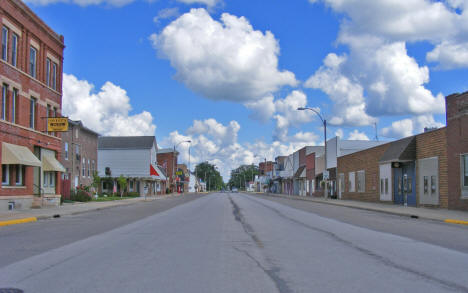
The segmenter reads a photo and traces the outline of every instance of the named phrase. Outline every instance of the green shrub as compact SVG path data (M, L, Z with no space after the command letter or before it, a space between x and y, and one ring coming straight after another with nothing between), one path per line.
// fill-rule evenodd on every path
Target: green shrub
M130 197L138 197L140 196L139 193L135 192L129 192L125 194L125 196Z
M169 188L166 188L166 194L169 194L170 192Z

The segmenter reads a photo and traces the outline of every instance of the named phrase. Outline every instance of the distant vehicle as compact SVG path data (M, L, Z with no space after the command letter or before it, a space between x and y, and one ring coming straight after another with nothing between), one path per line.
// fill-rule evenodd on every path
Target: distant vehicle
M238 193L238 189L235 187L233 187L232 190L233 193Z

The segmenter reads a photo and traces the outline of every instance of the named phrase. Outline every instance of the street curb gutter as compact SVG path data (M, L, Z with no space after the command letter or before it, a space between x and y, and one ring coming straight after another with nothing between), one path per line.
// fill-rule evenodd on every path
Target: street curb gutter
M32 222L36 222L37 220L37 218L35 217L29 217L27 218L17 219L4 221L0 221L0 226L7 226L11 225L27 223Z
M418 218L422 219L435 221L463 225L468 225L468 221L457 220L453 219L442 219L434 217L430 217L419 215L415 215L408 213L378 209L373 208L342 204L331 202L318 201L311 199L296 197L287 197L279 195L269 193L265 194L264 192L264 196L265 195L273 197L291 199L317 203L321 204L325 204L344 207L357 209L369 211L378 212L387 214L400 216L414 218Z
M468 225L468 221L457 220L453 219L445 219L444 222L453 224Z

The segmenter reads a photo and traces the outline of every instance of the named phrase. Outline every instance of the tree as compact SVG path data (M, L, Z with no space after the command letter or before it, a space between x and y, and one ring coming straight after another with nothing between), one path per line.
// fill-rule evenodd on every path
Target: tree
M102 177L98 176L98 172L96 171L94 171L93 175L93 179L92 186L95 190L95 193L97 193L99 189L99 187L101 183L101 178Z
M117 179L118 184L120 188L120 192L121 198L123 197L123 193L126 188L127 184L127 179L122 175L120 175Z
M242 165L237 168L233 170L231 170L231 177L228 183L228 184L231 187L229 188L236 187L239 189L246 189L246 182L252 181L255 176L259 174L258 166L254 165Z
M203 162L198 164L197 164L195 168L195 173L197 177L203 180L206 184L207 191L208 190L219 190L225 187L222 177L219 172L216 168L216 166L207 162Z

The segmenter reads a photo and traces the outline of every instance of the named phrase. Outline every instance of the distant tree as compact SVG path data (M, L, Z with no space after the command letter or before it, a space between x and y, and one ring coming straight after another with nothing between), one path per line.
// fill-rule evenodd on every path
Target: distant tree
M126 189L127 183L127 179L122 175L120 175L117 180L118 184L120 188L120 193L122 199L124 191Z
M225 185L223 181L222 177L219 172L216 168L216 166L207 162L203 162L196 165L194 174L206 183L206 188L208 191L217 190L223 189Z
M231 170L231 176L229 181L228 184L230 188L235 187L239 189L245 189L248 182L252 181L255 176L259 174L258 166L251 164L253 165L242 165L235 169Z

